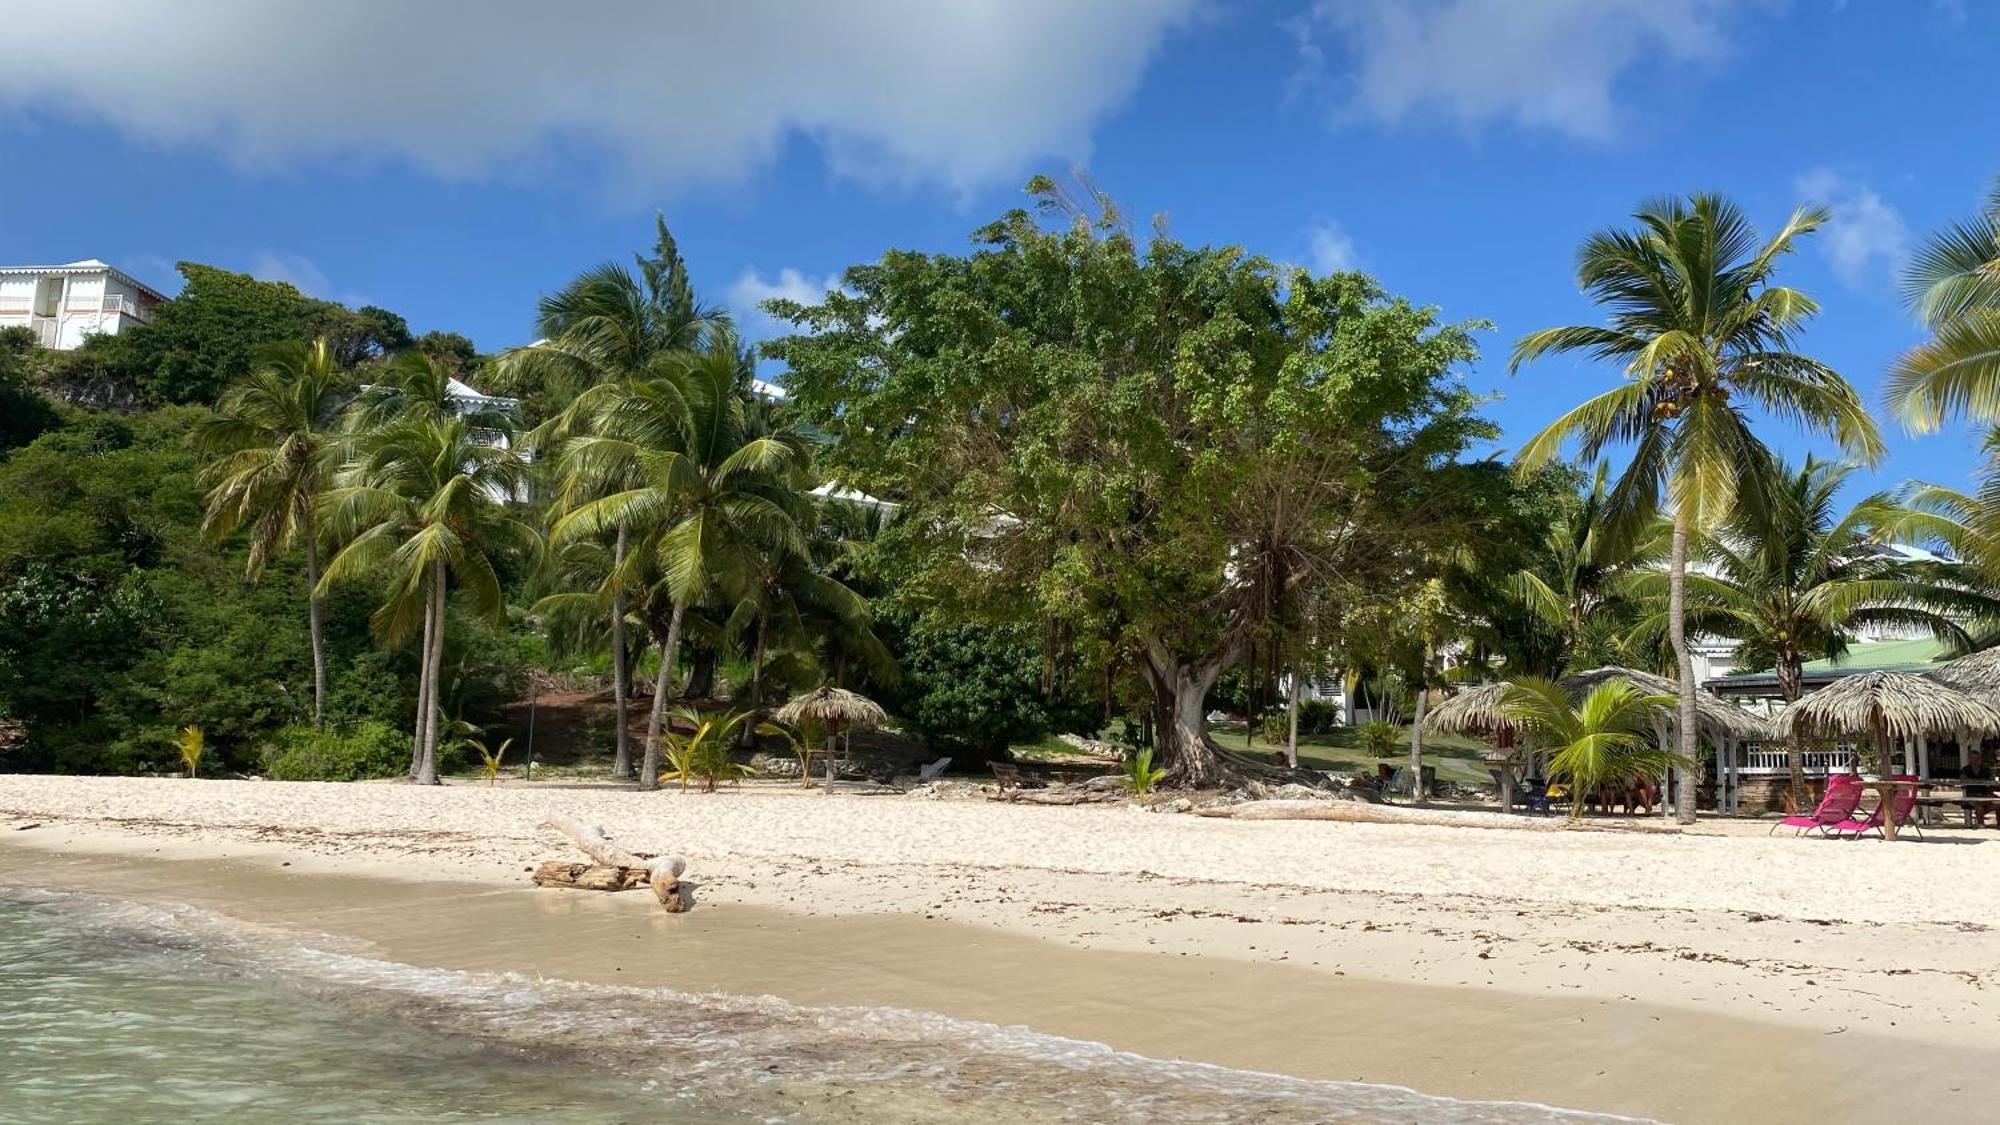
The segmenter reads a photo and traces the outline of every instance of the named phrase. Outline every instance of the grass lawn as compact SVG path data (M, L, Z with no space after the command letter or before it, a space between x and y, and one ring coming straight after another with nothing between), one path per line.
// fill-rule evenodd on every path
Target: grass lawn
M1409 728L1405 727L1398 751L1390 757L1378 759L1354 746L1356 729L1343 727L1321 735L1301 735L1299 749L1301 767L1349 772L1372 772L1377 761L1398 766L1407 765ZM1484 743L1457 735L1429 734L1425 740L1425 764L1435 766L1440 780L1484 784L1492 781L1481 758L1488 748ZM1210 729L1217 742L1233 751L1247 751L1261 758L1283 744L1273 744L1260 736L1254 744L1248 744L1243 724L1217 724Z

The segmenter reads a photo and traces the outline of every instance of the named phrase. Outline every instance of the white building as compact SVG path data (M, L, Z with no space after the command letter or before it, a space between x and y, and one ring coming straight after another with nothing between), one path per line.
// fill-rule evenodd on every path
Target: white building
M102 261L92 259L61 265L37 266L0 266L0 327L31 327L42 347L68 351L80 346L89 334L114 334L151 319L154 308L167 297Z

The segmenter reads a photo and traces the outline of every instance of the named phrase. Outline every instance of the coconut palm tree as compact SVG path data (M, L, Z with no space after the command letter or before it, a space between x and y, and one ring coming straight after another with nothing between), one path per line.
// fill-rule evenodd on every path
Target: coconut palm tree
M1750 408L1829 434L1846 454L1872 463L1884 451L1879 433L1854 388L1831 368L1794 350L1796 335L1819 306L1804 293L1772 282L1777 262L1827 218L1823 208L1800 208L1769 241L1761 243L1738 207L1720 195L1698 194L1649 203L1636 213L1636 229L1609 229L1590 236L1579 250L1578 281L1585 293L1609 310L1608 325L1551 328L1530 334L1515 346L1512 370L1552 353L1575 352L1621 364L1625 381L1565 413L1525 444L1516 460L1524 470L1548 463L1573 438L1589 460L1613 444L1630 444L1632 460L1610 493L1612 509L1628 520L1649 516L1664 493L1673 515L1669 559L1669 635L1678 670L1680 755L1696 759L1696 686L1686 632L1685 583L1689 544L1695 535L1718 527L1735 506L1747 473L1769 461ZM1695 771L1683 771L1675 803L1678 819L1691 823L1695 810Z
M1610 468L1608 461L1598 461L1589 489L1582 494L1576 507L1548 525L1531 564L1516 571L1507 586L1512 599L1555 640L1554 673L1623 662L1622 646L1607 634L1631 623L1633 612L1644 600L1635 580L1664 559L1666 542L1652 523L1616 518L1609 504ZM1619 649L1619 659L1609 659L1611 649Z
M2000 422L2000 182L1996 182L1983 210L1973 218L1951 224L1930 236L1913 256L1904 278L1905 297L1930 329L1933 338L1902 356L1892 369L1887 388L1888 401L1904 422L1919 433L1933 430L1958 413L1984 423Z
M1881 549L1877 543L1907 518L1904 508L1885 492L1866 496L1842 512L1837 499L1856 467L1809 457L1799 466L1774 465L1770 474L1774 487L1743 505L1736 516L1699 546L1707 567L1687 579L1695 616L1704 631L1740 640L1742 658L1753 667L1768 658L1775 667L1781 696L1790 704L1803 695L1803 664L1809 659L1840 655L1860 626L1877 625L1921 628L1957 647L1970 642L1958 620L1992 619L2000 604L1954 580L1949 570L1908 561ZM1804 800L1803 746L1795 739L1789 748L1794 807Z
M323 630L317 509L338 462L337 422L347 385L324 336L311 343L286 343L267 348L256 371L224 394L216 416L197 428L194 439L204 452L217 458L202 469L200 480L208 489L203 531L218 539L247 526L251 532L247 571L252 581L261 576L271 558L301 544L304 549L308 598L307 615L313 666L313 722L323 724L327 675Z
M744 388L746 358L731 335L719 334L707 349L664 374L603 392L604 403L590 432L573 438L565 455L593 478L635 481L611 494L583 503L556 522L550 534L557 543L578 535L601 535L621 525L649 529L645 550L662 577L656 593L668 603L667 623L659 638L660 662L649 719L640 784L649 789L658 787L661 727L687 610L714 588L741 590L763 551L805 553L803 472L808 459L803 441L790 432L755 434Z
M377 574L387 575L387 597L370 622L385 644L400 645L421 627L423 647L411 776L421 783L436 784L440 688L447 591L455 583L468 610L500 619L505 613L504 597L494 565L495 552L508 548L532 555L540 542L533 528L513 516L507 501L521 485L526 466L518 454L486 440L467 419L433 417L420 412L392 421L358 440L358 460L327 495L325 509L330 532L346 545L330 561L320 583L321 591L344 579Z
M655 255L636 258L637 274L613 263L590 269L539 302L536 331L543 338L533 345L503 353L494 366L503 386L568 404L530 437L532 446L555 455L559 482L553 510L567 513L586 501L642 485L638 478L592 471L595 462L561 456L565 440L602 423L602 412L618 399L609 393L658 374L662 364L679 363L729 326L726 313L695 298L684 262L662 218L656 217ZM631 663L626 634L633 567L628 564L632 528L621 522L612 533L613 561L599 589L608 618L616 719L615 777L633 776L628 719Z
M1552 778L1569 785L1572 818L1580 818L1591 794L1604 786L1664 776L1670 767L1686 765L1690 760L1659 747L1650 736L1654 725L1675 700L1671 695L1646 693L1624 679L1614 679L1594 687L1577 703L1557 684L1546 679L1527 677L1511 682L1501 697L1500 710L1516 726L1530 735L1539 749L1550 751L1549 770Z

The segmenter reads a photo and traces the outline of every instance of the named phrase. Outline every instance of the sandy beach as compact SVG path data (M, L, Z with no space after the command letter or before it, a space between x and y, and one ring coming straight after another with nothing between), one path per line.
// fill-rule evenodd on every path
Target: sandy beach
M0 882L166 899L357 942L384 959L442 968L777 997L802 1005L890 1005L1105 1043L1139 1054L1297 1076L1400 1085L1447 1097L1517 1100L1680 1122L1847 1120L1890 1113L1979 1118L2000 1101L2000 835L1957 831L1920 845L1772 839L1756 824L1569 830L1546 820L1511 829L1409 824L1223 821L1123 807L1038 808L888 794L832 796L759 786L709 795L583 787L346 785L0 776ZM668 917L643 894L611 896L530 888L525 869L571 850L539 821L555 813L601 822L630 848L689 856L696 908Z

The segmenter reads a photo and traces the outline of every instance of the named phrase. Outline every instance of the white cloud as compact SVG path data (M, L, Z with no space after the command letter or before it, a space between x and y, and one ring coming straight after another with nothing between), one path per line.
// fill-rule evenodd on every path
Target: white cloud
M1358 259L1353 241L1336 222L1321 221L1314 224L1309 232L1309 258L1312 271L1320 275L1357 269Z
M0 111L102 120L145 142L212 148L244 167L277 167L305 158L396 156L440 175L464 178L602 152L635 187L735 179L766 161L795 136L816 141L838 174L870 181L934 180L958 188L1024 173L1033 162L1086 157L1095 125L1129 96L1166 35L1188 19L1198 0L969 0L915 4L884 0L799 4L609 0L580 7L537 0L493 0L477 6L385 0L203 0L96 0L32 28L0 33Z
M819 304L829 291L839 288L837 277L815 278L791 267L782 267L774 278L767 278L753 267L745 269L729 287L726 300L740 333L749 338L762 338L792 331L791 326L772 317L761 309L763 301L782 298L805 304Z
M1873 189L1850 180L1827 168L1817 168L1800 177L1795 188L1804 199L1825 205L1832 215L1815 239L1837 276L1852 288L1871 288L1893 279L1909 256L1910 232L1905 219Z
M1471 126L1499 120L1595 140L1612 137L1622 122L1616 95L1621 78L1638 65L1659 69L1679 85L1688 81L1687 64L1720 57L1728 43L1723 18L1731 0L1315 0L1310 21L1290 28L1299 38L1301 63L1307 74L1307 89L1331 92L1341 113L1395 125L1413 118L1437 117ZM1329 30L1347 49L1328 51L1317 36Z
M332 299L332 289L328 278L316 263L304 256L268 250L255 254L245 272L262 281L288 283L307 296L324 299Z

